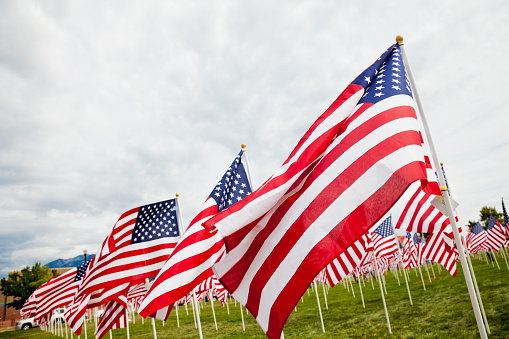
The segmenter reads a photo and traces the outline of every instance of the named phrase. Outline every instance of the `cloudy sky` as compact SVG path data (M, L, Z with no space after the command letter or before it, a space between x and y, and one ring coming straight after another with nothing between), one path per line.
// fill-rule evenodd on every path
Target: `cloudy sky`
M509 3L505 1L364 1L360 2L328 1L122 1L0 1L0 277L23 266L81 255L85 249L94 254L120 215L132 207L172 198L179 192L184 221L187 225L239 150L241 144L246 142L254 185L258 186L276 170L308 128L350 82L392 44L397 34L404 35L406 49L440 159L444 163L462 224L477 218L481 206L489 205L501 210L501 197L509 194L509 133L509 106L507 98L509 71L507 65L509 26Z

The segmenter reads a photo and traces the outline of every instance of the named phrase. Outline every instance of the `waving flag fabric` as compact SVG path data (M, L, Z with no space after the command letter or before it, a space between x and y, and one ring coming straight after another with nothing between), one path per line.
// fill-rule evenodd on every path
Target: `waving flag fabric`
M491 249L498 252L504 243L505 241L505 233L503 228L499 222L490 214L488 225L488 231L486 243Z
M446 268L452 276L456 278L457 269L456 264L459 257L459 254L456 247L454 249L450 249L450 247L445 245L445 241L443 232L439 232L430 234L422 250L422 257L424 258L440 264Z
M366 233L339 256L330 262L326 267L325 271L328 284L333 287L337 284L349 274L354 271L355 268L363 264L368 254L372 248L370 233Z
M148 292L140 308L141 316L147 316L166 306L172 307L175 302L184 297L198 284L213 274L211 267L224 252L224 243L221 237L217 234L217 230L210 231L202 226L203 222L219 212L230 207L250 194L251 189L242 160L242 151L241 151L206 200L200 212L193 220L172 254L165 263Z
M91 261L87 261L81 265L49 280L47 283L38 288L37 298L37 308L35 318L39 320L51 313L55 309L69 305L73 300L76 290L85 271Z
M143 282L147 278L157 274L171 253L179 238L179 232L177 212L177 205L174 199L134 208L121 215L110 234L103 243L102 247L92 260L79 287L77 296L88 294L101 289L105 289L125 283L137 284Z
M320 270L346 250L380 219L399 198L412 182L419 180L427 186L427 170L416 118L413 99L398 46L394 44L371 66L354 80L311 127L278 171L256 191L243 201L205 222L206 227L216 227L224 238L227 248L226 257L213 266L216 276L235 298L246 306L269 337L279 337L284 323L303 293Z
M31 317L35 315L36 310L37 306L37 291L36 289L29 297L25 302L20 311L20 313L22 317L22 319L26 319ZM43 288L44 284L40 286Z
M472 228L468 236L468 241L470 245L469 248L471 253L475 254L476 253L483 249L487 249L486 241L487 239L487 234L479 222L477 222Z
M377 258L381 258L392 254L398 251L398 249L392 225L392 217L390 216L384 220L381 225L380 225L373 231L372 238L374 251Z
M127 302L126 296L121 296L123 303L121 303L116 300L111 300L107 302L104 308L104 311L97 325L95 332L95 337L101 338L111 329L126 328L127 326L126 308L125 305Z
M405 269L412 268L417 266L417 250L415 244L413 240L410 232L407 232L406 240L405 244L403 248L403 259L404 267Z
M450 223L449 218L441 213L438 209L431 204L431 202L436 196L425 192L418 186L414 188L414 193L408 201L395 226L396 229L400 229L409 232L436 233L444 230Z

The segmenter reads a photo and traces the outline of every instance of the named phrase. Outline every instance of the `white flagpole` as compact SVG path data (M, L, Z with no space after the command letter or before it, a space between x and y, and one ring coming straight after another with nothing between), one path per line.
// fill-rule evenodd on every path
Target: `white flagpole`
M178 303L175 307L176 313L177 323L177 325L178 329L180 327L179 322L178 307L179 309Z
M353 286L351 280L351 276L347 278L349 283L350 283L351 290L354 298L355 298L355 294Z
M209 289L209 294L210 298L212 311L215 325L216 330L218 330L217 325L216 317L214 308L213 297L212 293Z
M129 317L127 308L125 309L126 323L127 339L130 339L129 326L128 321L129 323ZM134 318L134 315L133 316Z
M316 281L313 281L314 285L316 294L317 301L319 313L322 327L323 333L325 333L325 331L323 319L320 303L317 288Z
M433 266L433 262L429 263L430 268L431 267L434 278L436 281L436 277L435 272Z
M239 302L241 317L242 321L243 331L245 331L245 326L244 317L243 313L242 304Z
M505 251L505 247L503 246L501 250L503 254L506 264L506 265L509 271L509 266L506 256Z
M89 338L87 336L86 315L87 311L88 313L88 310L85 312L83 324L84 328L84 331L85 339Z
M226 300L227 311L228 315L230 314L229 305L229 298L227 295Z
M414 79L412 71L406 55L402 37L398 36L396 39L401 49L403 59L410 81L423 125L429 144L434 164L437 171L444 201L453 232L456 245L459 249L460 260L463 267L468 267L468 265L461 242L460 236L454 215L451 202L444 179L442 171L439 170L439 163L438 159L428 126L427 122ZM463 269L466 282L479 331L481 338L487 339L486 329L485 329L474 288L469 269Z
M360 278L359 277L358 283L359 281L359 287L362 301L363 307L364 309L365 307L365 303L363 297L362 286Z
M245 164L246 173L249 181L250 187L251 185L251 190L254 190L254 188L251 176L249 164L246 149L246 144L243 143L241 146L242 152L242 156L244 159L243 163Z
M499 270L500 270L500 265L499 267L498 261L496 257L495 252L494 250L490 248L491 252L491 256L495 259L495 263L496 263Z
M381 292L384 308L386 316L387 323L389 331L389 333L393 334L392 333L389 318L385 300L384 291L383 293L382 283L380 277L380 275L376 258L376 256L374 256L374 260L375 264L376 272L378 276L379 285L380 285Z
M470 254L467 246L464 247L464 248L466 252L466 256L469 266L468 264L469 269L471 272L477 296L480 296L480 294L476 280L475 274L471 262L470 258ZM490 331L488 323L482 301L483 300L479 297L478 299L479 303L482 313L487 332L490 335ZM466 244L466 240L465 237L462 237L465 242Z
M325 286L325 284L322 284L324 295L325 303L327 311L328 309L328 305L326 293Z

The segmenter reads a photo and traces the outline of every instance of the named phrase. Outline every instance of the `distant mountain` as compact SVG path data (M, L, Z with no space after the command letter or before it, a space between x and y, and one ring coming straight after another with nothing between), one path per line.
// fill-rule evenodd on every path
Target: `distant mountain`
M75 267L80 265L83 263L84 257L83 255L78 255L78 256L68 259L58 259L49 263L44 265L45 266L49 266L47 267L51 268ZM89 255L88 254L87 259L88 260L92 259L94 255Z

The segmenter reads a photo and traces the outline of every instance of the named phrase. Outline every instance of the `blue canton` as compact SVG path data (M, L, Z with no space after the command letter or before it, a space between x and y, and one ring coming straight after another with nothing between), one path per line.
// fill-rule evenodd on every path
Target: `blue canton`
M503 211L505 226L508 227L509 221L509 217L505 207L503 199L502 198L502 203Z
M218 212L219 212L233 205L247 196L251 193L251 189L245 169L241 161L242 155L242 150L237 156L222 178L217 184L213 191L211 192L210 197L214 199L218 207Z
M412 237L411 233L410 232L406 232L406 237L407 239L411 239Z
M377 227L373 232L383 237L384 238L394 235L394 234L391 222L391 216L388 217L388 218L384 220L382 224Z
M484 230L480 223L478 222L472 227L471 231L472 233L477 235L478 234L484 231Z
M159 239L165 237L175 237L179 236L179 232L177 216L177 208L175 199L164 201L139 207L138 214L131 241L132 244Z
M358 104L369 103L376 103L391 96L403 94L412 96L412 92L409 79L404 66L400 50L399 45L395 44L384 53L372 66L367 69L358 77L352 82L364 87L366 91L363 97Z
M488 230L492 230L492 229L495 225L496 224L496 220L492 215L490 212L490 216L488 224Z
M418 244L419 242L418 234L416 232L413 237L413 240L414 244Z
M77 267L77 272L74 279L74 282L80 281L85 273L91 261L90 259L89 261L85 262Z

